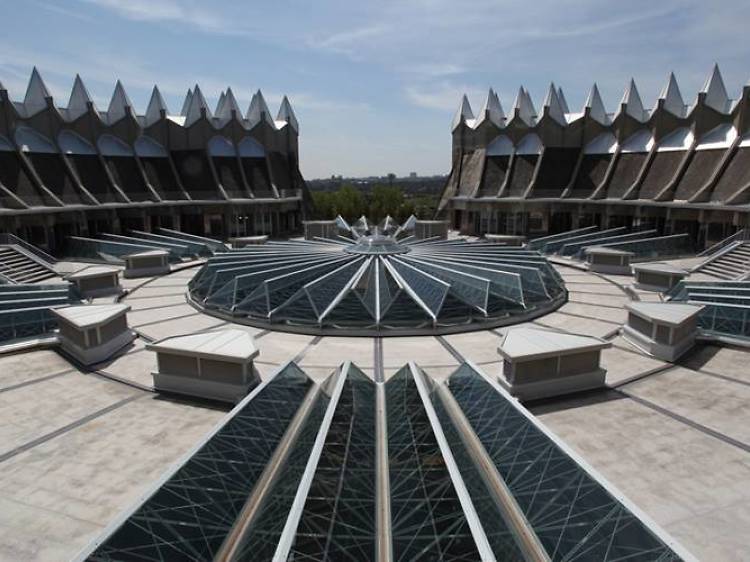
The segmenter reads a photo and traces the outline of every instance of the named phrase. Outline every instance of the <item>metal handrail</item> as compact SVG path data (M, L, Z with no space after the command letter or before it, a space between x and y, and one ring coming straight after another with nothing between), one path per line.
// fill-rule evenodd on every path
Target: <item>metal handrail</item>
M730 244L736 241L742 241L750 239L750 230L746 229L742 229L726 238L697 254L697 257L701 257L713 255L713 254Z
M0 244L11 245L15 245L33 254L38 258L42 260L47 267L51 269L57 261L57 259L22 239L10 233L0 233Z

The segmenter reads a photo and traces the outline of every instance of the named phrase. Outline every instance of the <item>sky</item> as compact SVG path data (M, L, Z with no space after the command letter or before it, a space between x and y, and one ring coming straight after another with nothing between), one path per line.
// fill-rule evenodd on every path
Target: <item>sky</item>
M59 106L66 106L76 72L80 74L100 109L106 109L117 79L121 79L138 113L144 113L153 85L157 83L172 113L179 113L186 90L198 83L213 108L221 91L230 86L244 109L254 91L260 88L275 114L283 95L288 95L300 123L300 165L307 180L335 175L356 176L448 173L450 166L450 123L464 92L477 112L490 86L497 91L506 112L511 109L519 85L527 87L538 110L551 81L563 88L572 111L579 111L593 82L597 82L608 111L615 111L629 78L634 77L646 107L652 107L670 72L674 71L686 102L692 103L715 62L719 63L730 97L737 97L750 76L750 45L746 33L750 4L747 0L631 0L627 2L604 0L380 0L374 3L345 0L286 1L110 0L0 0L3 33L0 37L0 81L9 91L12 99L22 99L32 67L36 65Z

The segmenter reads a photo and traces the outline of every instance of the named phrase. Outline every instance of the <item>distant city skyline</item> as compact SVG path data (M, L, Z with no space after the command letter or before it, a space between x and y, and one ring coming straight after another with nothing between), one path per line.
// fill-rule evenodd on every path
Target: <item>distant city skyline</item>
M213 107L221 91L231 86L244 110L253 91L261 88L274 115L284 94L289 96L300 123L300 165L305 178L380 176L390 171L399 176L446 174L450 165L450 122L464 92L477 112L490 86L496 89L507 112L521 83L528 89L538 110L550 81L563 88L572 112L580 110L591 84L597 82L608 110L614 112L627 82L634 77L646 107L652 107L670 72L674 70L686 102L691 104L715 62L720 65L730 97L736 97L750 76L750 45L742 39L746 22L750 20L750 4L734 0L717 3L669 0L656 4L642 0L625 3L578 0L567 3L564 11L552 0L531 3L472 0L458 4L444 0L389 1L363 4L328 0L312 4L280 3L247 6L229 2L202 3L192 0L118 0L26 1L0 0L5 25L0 44L0 81L14 99L22 99L32 67L37 65L58 106L66 106L75 73L80 73L100 109L106 109L117 79L121 79L138 112L144 112L152 86L157 83L172 113L179 113L186 90L198 83Z

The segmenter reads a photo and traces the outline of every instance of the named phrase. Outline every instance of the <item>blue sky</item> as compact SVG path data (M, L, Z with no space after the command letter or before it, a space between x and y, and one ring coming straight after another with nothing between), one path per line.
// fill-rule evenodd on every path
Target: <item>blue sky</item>
M635 78L646 107L652 106L670 70L675 72L686 102L692 102L715 61L719 63L731 97L736 97L750 76L750 42L745 38L750 6L748 0L676 0L613 2L608 0L528 1L461 0L390 0L362 2L338 0L254 2L216 2L185 0L0 0L3 30L0 40L0 80L15 99L22 98L31 68L37 65L59 105L66 105L75 72L79 72L100 107L106 108L116 79L120 77L139 112L144 112L153 83L158 84L173 113L180 110L185 91L197 82L213 105L221 90L230 85L244 109L254 89L262 89L274 113L283 94L288 94L301 124L300 157L303 174L309 179L337 174L368 175L447 172L450 166L450 120L464 91L477 111L489 87L494 87L507 111L520 84L527 86L538 108L551 80L563 88L572 110L579 110L592 83L597 81L608 109L614 110L631 75Z

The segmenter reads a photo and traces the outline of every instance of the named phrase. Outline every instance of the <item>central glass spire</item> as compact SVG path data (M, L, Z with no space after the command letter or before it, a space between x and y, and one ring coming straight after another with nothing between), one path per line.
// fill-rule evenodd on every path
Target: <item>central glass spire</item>
M380 255L401 254L409 252L410 248L408 246L398 243L394 237L380 234L373 234L359 237L355 244L349 246L344 249L345 252L352 254Z

